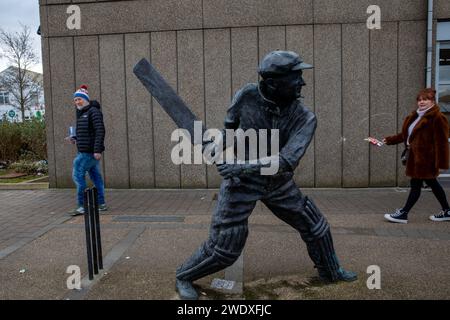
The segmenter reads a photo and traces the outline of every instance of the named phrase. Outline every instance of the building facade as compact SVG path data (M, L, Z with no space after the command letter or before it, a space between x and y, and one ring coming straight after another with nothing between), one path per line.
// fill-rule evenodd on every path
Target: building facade
M28 96L25 110L24 111L25 120L28 120L32 118L42 118L45 114L45 105L43 91L43 78L42 74L31 71L26 71L29 79L33 79L32 91L28 88L22 91L26 97ZM6 73L17 72L17 69L13 67L8 67L8 68L0 72L0 121L4 120L18 122L22 122L22 114L20 108L20 103L15 98L13 92L10 92L11 88L6 88L2 86L2 78ZM17 87L12 90L16 90L16 96L20 95Z
M304 102L317 114L318 126L315 137L296 172L296 181L302 187L378 187L405 185L407 181L399 157L402 147L376 147L368 145L364 138L371 136L379 138L399 132L404 117L414 109L416 93L425 86L427 54L427 0L277 0L122 0L118 1L40 0L42 41L50 180L51 187L72 187L71 172L75 149L63 141L69 127L76 122L71 96L79 84L88 84L90 96L101 102L106 128L106 149L103 162L106 186L114 188L215 188L221 180L214 166L198 165L173 165L170 152L175 144L170 138L175 125L135 77L132 71L134 64L144 57L151 61L208 128L222 128L224 116L234 94L243 84L258 81L257 66L262 57L271 50L286 49L298 52L314 69L305 71ZM433 86L438 85L441 99L447 99L449 86L448 61L450 31L445 19L450 19L450 1L434 0L433 16ZM368 21L374 17L368 9L370 5L378 5L381 15L380 29L368 29Z

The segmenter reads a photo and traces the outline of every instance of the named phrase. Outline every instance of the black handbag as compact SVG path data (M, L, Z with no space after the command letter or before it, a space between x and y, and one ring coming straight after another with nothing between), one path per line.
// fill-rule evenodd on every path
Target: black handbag
M400 159L401 157L401 160L402 164L406 166L408 158L409 158L409 154L410 150L408 146L405 145L405 148L402 153Z

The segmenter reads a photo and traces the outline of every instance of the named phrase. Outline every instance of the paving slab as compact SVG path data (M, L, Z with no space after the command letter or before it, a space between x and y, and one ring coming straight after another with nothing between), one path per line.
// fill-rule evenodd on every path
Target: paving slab
M83 216L71 217L66 214L74 205L74 190L50 190L0 191L0 299L179 299L174 289L175 270L207 237L212 212L216 205L216 190L107 190L106 196L109 210L101 215L103 250L107 271L97 276L94 282L85 281L87 273ZM233 267L196 281L202 299L445 299L450 297L448 269L450 262L450 223L434 223L427 217L439 211L439 205L430 192L425 191L412 212L407 225L392 224L383 220L384 213L401 206L407 196L407 189L383 189L302 189L303 193L311 197L327 218L332 228L335 247L343 266L358 273L359 279L354 283L324 284L317 279L317 274L299 234L274 216L263 204L258 203L249 220L249 236L241 259ZM69 275L65 271L69 265L80 265L85 288L79 292L67 289L66 282ZM374 265L379 266L381 271L381 290L369 290L366 283L369 276L367 268ZM214 279L235 280L243 285L235 292L210 288Z
M5 258L0 260L0 300L19 299L63 299L69 290L67 288L67 278L71 275L66 272L68 266L75 265L80 267L82 275L87 274L87 268L84 230L82 228L76 229L60 229L59 228L51 231L23 247L19 250ZM126 234L127 230L104 230L102 233L103 246L104 252L108 252L113 246L118 241Z

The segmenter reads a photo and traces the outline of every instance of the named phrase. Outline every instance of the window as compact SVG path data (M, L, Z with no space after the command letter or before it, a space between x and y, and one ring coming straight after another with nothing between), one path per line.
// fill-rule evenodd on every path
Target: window
M441 108L445 111L450 112L450 42L440 42L438 46L439 52L438 54L439 56L437 72L437 80L438 80L436 88L437 90L437 101Z
M442 111L450 113L450 21L438 22L437 26L436 47L436 86L437 95L436 99ZM441 173L439 177L450 177L450 170Z
M38 93L34 92L30 93L30 105L35 106L39 104L39 97Z
M446 21L447 22L438 22L437 29L436 57L436 81L437 101L442 111L446 112L450 112L450 22Z
M0 92L0 105L8 105L10 103L9 100L9 93L7 92Z

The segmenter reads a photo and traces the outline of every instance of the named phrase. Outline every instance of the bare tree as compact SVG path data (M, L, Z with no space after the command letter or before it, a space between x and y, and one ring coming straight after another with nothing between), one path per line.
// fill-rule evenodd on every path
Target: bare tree
M33 48L33 44L29 27L21 24L22 29L18 32L6 32L0 28L0 54L9 61L10 67L1 74L0 81L0 87L5 91L9 92L12 96L10 103L21 112L22 118L22 122L25 118L25 110L29 110L31 104L42 91L42 81L39 74L28 70L29 68L38 63L39 59Z

